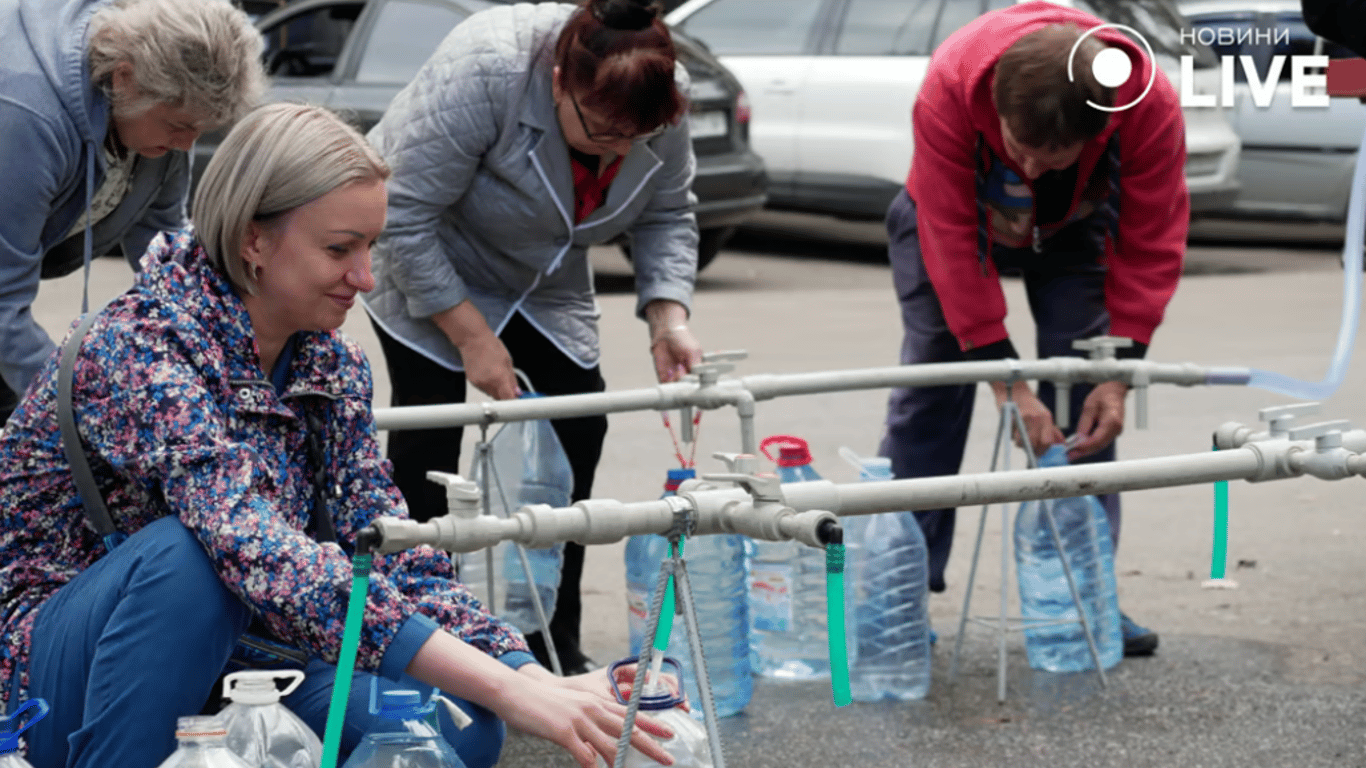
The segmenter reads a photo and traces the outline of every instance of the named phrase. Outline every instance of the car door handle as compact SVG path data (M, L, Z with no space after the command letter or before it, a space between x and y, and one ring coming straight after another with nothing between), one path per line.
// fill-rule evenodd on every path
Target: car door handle
M764 89L766 93L773 94L792 94L796 92L796 87L792 82L785 79L773 79L766 84Z

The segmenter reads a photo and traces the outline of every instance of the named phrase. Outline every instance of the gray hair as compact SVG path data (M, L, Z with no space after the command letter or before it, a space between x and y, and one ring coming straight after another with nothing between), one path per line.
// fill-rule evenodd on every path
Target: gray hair
M259 103L267 80L261 63L262 37L245 13L224 0L116 0L93 15L88 41L88 53L92 82L109 96L116 115L135 116L160 103L203 115L212 127L230 122ZM139 94L114 94L111 81L116 68L125 63L130 65Z
M246 268L241 252L244 236L250 222L266 223L352 182L388 180L390 168L362 135L335 114L321 107L301 104L278 103L260 107L244 116L227 135L207 165L193 199L192 216L197 235L210 260L239 291L256 294L256 279Z

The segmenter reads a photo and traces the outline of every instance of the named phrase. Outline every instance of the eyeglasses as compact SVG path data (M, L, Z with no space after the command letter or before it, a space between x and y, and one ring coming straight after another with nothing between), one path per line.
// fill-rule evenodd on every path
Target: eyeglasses
M634 143L641 143L657 137L664 133L668 127L668 123L662 124L649 132L633 136L629 136L614 132L594 132L590 130L574 94L570 91L569 96L585 136L594 143L605 144L627 141Z

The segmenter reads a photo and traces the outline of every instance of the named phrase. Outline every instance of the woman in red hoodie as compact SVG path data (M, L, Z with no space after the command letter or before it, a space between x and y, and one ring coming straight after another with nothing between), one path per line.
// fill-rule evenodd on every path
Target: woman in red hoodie
M1185 152L1183 116L1174 89L1140 47L1112 28L1085 33L1105 22L1086 13L1041 0L987 13L952 35L936 50L913 108L914 156L905 191L891 204L887 219L890 257L905 330L900 362L907 364L1019 357L1005 327L1006 306L999 275L1021 275L1036 324L1038 357L1081 355L1072 341L1108 334L1133 340L1133 346L1117 350L1121 357L1142 357L1180 278L1189 221L1189 197L1184 178ZM976 389L970 385L893 390L881 454L891 458L896 478L955 474L961 464ZM1072 387L1069 424L1075 426L1071 461L1110 461L1124 421L1125 383ZM1048 405L1054 402L1052 385L1041 381L1037 394L1021 381L1009 393L1022 412L1033 451L1041 453L1073 432L1058 428ZM941 591L953 533L954 509L917 512L930 550L930 590ZM1109 46L1124 52L1134 68L1128 79L1113 89L1102 85L1091 70L1095 55ZM1157 635L1124 617L1125 654L1146 656L1156 648ZM1102 496L1117 545L1120 521L1118 496ZM998 406L1008 397L1005 383L992 383Z

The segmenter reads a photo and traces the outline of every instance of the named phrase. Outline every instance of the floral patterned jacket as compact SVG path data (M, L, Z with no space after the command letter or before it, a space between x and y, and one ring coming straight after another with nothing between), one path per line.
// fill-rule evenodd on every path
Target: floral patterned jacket
M163 515L176 515L202 543L222 581L262 619L275 636L331 663L337 660L352 577L350 557L355 534L377 516L408 514L375 439L370 366L358 345L338 332L301 333L282 395L278 395L263 370L245 306L187 229L153 240L134 286L104 309L83 342L74 373L74 408L88 457L117 529L130 534ZM56 413L58 355L52 355L0 437L0 688L7 697L13 671L21 664L20 689L27 691L27 657L35 616L47 598L105 553L103 542L87 522L63 449ZM489 615L454 575L449 557L426 546L375 558L357 667L378 671L387 648L408 620L420 615L489 654L516 666L531 659L518 631ZM311 411L325 423L329 507L340 543L319 544L307 531L312 500L304 417Z

